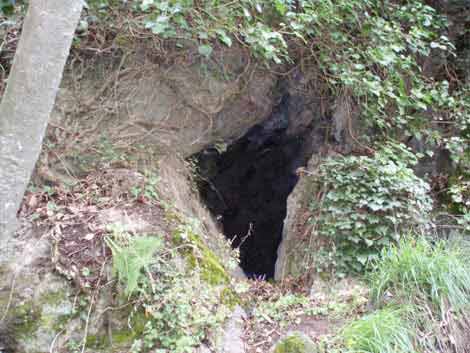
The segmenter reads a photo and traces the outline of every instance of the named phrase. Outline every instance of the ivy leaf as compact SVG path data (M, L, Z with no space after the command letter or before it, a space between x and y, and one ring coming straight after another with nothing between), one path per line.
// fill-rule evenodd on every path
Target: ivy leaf
M283 16L287 12L288 8L285 3L285 1L281 0L276 0L275 3L275 7L278 13Z
M226 46L231 47L232 43L232 40L223 29L219 29L214 32L216 32L218 37L220 41L224 43Z
M362 264L363 265L365 265L366 264L368 260L368 256L366 255L358 255L356 258L358 262Z
M198 51L200 55L204 56L207 58L209 58L213 51L213 50L212 46L205 44L198 46Z
M152 25L151 29L154 34L160 34L165 33L165 32L167 28L168 27L166 23L158 22Z

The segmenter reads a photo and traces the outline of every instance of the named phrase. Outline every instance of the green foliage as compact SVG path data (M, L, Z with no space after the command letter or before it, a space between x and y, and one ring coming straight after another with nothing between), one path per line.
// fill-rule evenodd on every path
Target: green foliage
M381 148L373 157L361 156L351 156L327 159L321 166L318 175L313 177L322 196L311 203L311 209L314 215L312 219L314 223L314 236L320 235L333 241L333 250L327 249L325 266L334 266L339 275L351 272L363 271L368 261L377 258L382 248L387 247L399 240L399 234L404 231L420 229L428 224L432 203L428 195L429 187L426 183L416 176L411 168L416 162L416 157L402 145L389 143Z
M444 313L449 305L453 310L458 311L468 308L470 304L470 264L467 256L459 247L451 248L443 242L432 245L424 239L402 241L398 246L393 246L383 252L382 259L375 263L375 269L371 276L371 297L375 303L383 303L386 293L390 293L394 296L401 298L410 303L431 302L436 313Z
M286 327L289 324L295 322L295 320L312 306L311 300L307 297L301 295L289 294L284 295L269 301L264 301L254 310L253 315L256 320L261 323L265 322L269 323L276 322L282 327Z
M395 308L384 308L353 322L346 327L341 334L345 341L345 345L349 352L374 353L414 353L413 338L414 334L403 317L404 310Z
M456 130L452 135L444 139L445 146L450 153L450 156L455 166L456 171L450 179L448 193L452 203L451 207L453 211L468 217L470 213L470 119L470 86L468 85L463 87L451 97L447 99L451 101L448 105L454 104L450 110L451 116L445 118L456 122Z
M157 174L150 172L146 172L144 175L144 181L139 185L133 186L130 191L132 195L135 199L139 198L143 198L147 200L151 200L155 201L158 200L158 184L160 180L159 176Z
M188 244L187 258L192 268L200 268L202 278L209 284L214 285L225 284L229 282L229 276L217 257L204 243L201 239L199 235L195 233L194 225L183 225L185 226L180 226L176 234L177 241Z
M216 257L202 242L191 225L180 226L178 245L164 243L164 237L138 236L130 236L115 226L112 236L105 239L113 254L113 268L119 279L125 286L125 294L134 296L139 306L135 307L133 316L142 316L145 321L142 325L142 335L133 343L132 352L144 352L156 348L158 352L171 352L178 353L191 352L204 341L208 339L207 333L219 327L230 312L230 303L221 303L221 297L233 292L227 285L230 279ZM185 260L189 252L192 261L188 267ZM142 309L146 315L140 314Z
M291 5L289 1L257 1L251 0L235 1L219 1L209 0L198 2L187 0L161 1L151 0L137 0L134 6L136 10L141 11L147 14L143 25L154 33L164 38L176 38L193 40L199 42L199 53L206 58L210 57L215 42L219 42L228 47L232 46L234 39L243 38L245 43L249 45L255 54L267 60L281 63L282 59L287 57L287 46L283 35L270 25L272 17L276 15L284 15Z
M162 250L163 243L160 237L140 236L142 237L133 237L127 234L115 230L113 238L109 237L105 238L107 245L111 248L113 255L113 268L119 279L126 287L125 291L127 295L131 295L137 291L139 285L145 277L144 271L149 271L149 267L154 261L154 256L157 251Z
M163 271L159 272L157 279L154 284L151 293L148 289L143 306L149 319L145 326L143 338L135 343L134 347L140 346L143 350L158 346L162 352L173 352L178 353L191 352L206 339L209 330L213 330L220 326L230 312L228 306L220 305L218 292L204 281L197 270L186 273L168 267Z
M415 136L433 143L446 143L435 123L441 121L458 126L462 116L468 118L468 105L464 107L465 91L450 89L448 81L439 82L424 75L418 61L418 57L437 56L454 56L454 47L445 35L446 19L420 0L397 1L353 0L244 0L240 1L222 0L134 0L124 2L137 16L136 22L161 38L176 40L176 47L184 47L193 42L202 58L210 59L215 48L231 47L236 43L249 49L253 55L268 64L301 60L303 64L313 63L319 69L324 82L329 87L331 96L350 95L360 107L361 118L369 125L386 134ZM95 0L93 4L98 11L119 1Z
M8 16L9 15L13 14L16 2L15 0L0 0L0 14L4 14Z
M313 342L308 341L298 333L294 332L287 337L283 338L276 346L273 353L313 353L316 351L316 347L311 343Z

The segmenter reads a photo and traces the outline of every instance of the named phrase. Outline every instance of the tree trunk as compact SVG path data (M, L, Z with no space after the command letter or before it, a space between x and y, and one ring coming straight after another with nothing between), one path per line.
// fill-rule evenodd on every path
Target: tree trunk
M5 93L0 106L0 240L2 244L10 237L16 223L16 215L36 162L39 155L49 116L53 108L63 71L83 5L82 0L31 0L16 53Z

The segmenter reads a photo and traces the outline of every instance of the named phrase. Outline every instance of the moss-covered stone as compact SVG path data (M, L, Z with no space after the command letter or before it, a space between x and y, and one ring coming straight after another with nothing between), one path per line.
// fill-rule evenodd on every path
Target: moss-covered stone
M313 342L306 336L299 332L294 332L279 341L274 348L273 353L316 353L317 351Z
M63 330L74 317L72 299L70 295L70 287L66 281L51 275L40 277L33 272L26 272L16 283L18 289L10 300L10 291L4 291L0 293L0 306L5 307L10 304L4 321L0 330L0 346L4 342L15 342L12 351L31 353L45 352L56 335ZM34 287L34 292L29 289ZM12 344L7 343L8 348Z
M122 312L116 313L117 316L112 319L113 323L111 332L109 333L100 331L98 334L93 335L89 334L87 337L87 347L95 349L104 352L121 352L130 348L135 340L142 336L148 319L142 310L135 311L131 306L129 310L123 310Z
M203 279L207 282L212 285L216 285L225 284L229 282L229 276L216 255L195 235L192 239L197 246L198 252L194 251L189 257L190 263L193 266L198 266L201 270L201 275Z
M185 254L189 264L193 268L200 268L203 280L212 285L218 285L230 283L230 277L217 256L203 241L200 236L193 232L186 230L183 237L182 233L178 231L174 235L175 242L179 245L189 242L192 246Z

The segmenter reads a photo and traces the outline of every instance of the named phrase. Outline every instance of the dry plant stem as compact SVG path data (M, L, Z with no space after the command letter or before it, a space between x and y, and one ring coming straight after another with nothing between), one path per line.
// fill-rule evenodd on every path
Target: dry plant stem
M15 288L16 280L18 272L15 272L12 279L10 292L9 294L9 298L3 314L0 320L0 323L4 321L8 313L13 297L14 290Z
M96 299L97 295L99 295L99 292L101 289L100 285L104 270L106 264L106 260L105 260L102 265L96 288L92 295L85 325L84 337L83 337L81 353L85 352L88 333L89 325L92 309Z
M54 353L54 347L57 340L60 336L65 330L65 328L63 329L59 332L56 335L51 343L49 351L49 353Z

